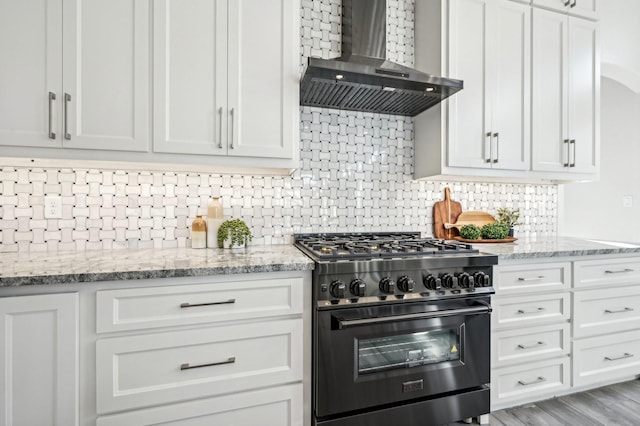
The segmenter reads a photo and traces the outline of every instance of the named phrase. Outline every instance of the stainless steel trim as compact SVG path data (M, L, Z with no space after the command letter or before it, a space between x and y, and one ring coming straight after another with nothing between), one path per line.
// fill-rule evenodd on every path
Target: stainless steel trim
M541 383L547 381L546 377L540 376L536 379L531 381L527 381L519 380L518 383L519 384L523 386L526 386L534 384Z
M609 361L613 361L627 358L634 357L634 355L630 353L625 352L624 355L616 357L612 357L606 356L605 355L604 360Z
M69 103L71 100L71 95L67 93L65 93L64 98L64 138L67 140L71 140L71 135L68 130L68 107Z
M234 112L234 108L231 108L230 110L231 122L231 126L230 130L231 134L230 141L230 149L234 149L234 122L235 118Z
M493 309L489 305L457 309L453 309L438 311L417 313L400 315L396 315L381 317L346 320L338 318L338 328L341 329L366 325L381 324L401 321L437 318L459 315L476 315L490 313Z
M519 314L539 313L540 313L546 310L545 309L544 307L539 307L532 310L526 310L520 309L516 312Z
M608 274L612 274L623 273L632 272L635 270L628 268L623 269L625 270L605 270L605 273Z
M542 279L543 279L546 277L541 275L541 276L534 277L528 278L519 277L518 280L519 281L536 281Z
M225 361L215 362L211 363L195 365L190 365L189 363L185 363L181 364L180 369L181 370L185 370L212 366L221 365L235 363L236 358L234 357L230 357Z
M499 159L499 133L497 132L493 134L493 135L496 141L496 155L495 159L493 159L492 163L498 163Z
M491 149L492 145L492 135L491 131L486 133L486 138L488 138L488 144L486 140L485 143L485 162L487 163L491 163L492 161L492 153Z
M217 305L230 304L234 304L236 300L237 299L228 299L228 300L216 302L200 303L196 304L186 303L181 303L180 308L188 308L192 307L209 306Z
M565 139L564 138L563 143L566 144L566 162L564 163L563 164L564 167L569 167L570 165L569 139Z
M219 118L219 133L218 148L222 149L223 148L222 143L222 131L223 113L223 109L221 106L218 110Z
M576 141L575 139L571 139L569 142L569 147L573 146L573 161L571 161L569 167L575 167L576 163Z
M629 312L634 311L634 309L629 307L624 307L624 308L616 310L606 309L605 308L604 313L610 314L621 313Z
M528 349L542 346L546 346L546 343L541 341L539 341L533 344L527 345L522 344L518 344L517 348L520 349Z
M55 93L51 92L49 92L48 97L49 106L48 117L48 135L49 139L56 139L56 134L52 130L52 126L53 102L56 98L56 97Z

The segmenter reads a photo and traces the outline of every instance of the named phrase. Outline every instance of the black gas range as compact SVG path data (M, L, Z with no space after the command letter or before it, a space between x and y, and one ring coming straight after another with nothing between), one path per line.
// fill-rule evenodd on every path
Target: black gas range
M380 426L392 424L398 426L438 425L489 413L490 349L490 323L493 265L497 264L497 256L482 254L470 244L421 237L420 232L394 232L386 233L295 234L295 245L315 261L313 276L313 319L312 424L327 426Z

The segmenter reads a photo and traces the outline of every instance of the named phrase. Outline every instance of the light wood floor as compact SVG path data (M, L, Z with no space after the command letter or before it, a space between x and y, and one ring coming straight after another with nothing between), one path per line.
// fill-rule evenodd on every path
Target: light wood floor
M640 426L640 379L612 385L583 392L538 402L533 404L511 408L491 413L490 418L490 426L556 426L560 425L583 426L610 426L617 425ZM455 423L456 426L464 423Z

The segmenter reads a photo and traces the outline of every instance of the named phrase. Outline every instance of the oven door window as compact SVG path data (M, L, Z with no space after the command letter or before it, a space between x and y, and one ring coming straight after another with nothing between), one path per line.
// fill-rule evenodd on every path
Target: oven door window
M461 351L460 342L460 332L459 327L396 335L362 340L358 340L358 374L372 373L387 370L409 368L449 361L459 360Z

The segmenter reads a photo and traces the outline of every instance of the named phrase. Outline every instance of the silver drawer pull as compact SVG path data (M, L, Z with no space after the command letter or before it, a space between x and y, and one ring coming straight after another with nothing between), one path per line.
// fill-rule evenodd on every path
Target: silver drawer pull
M543 307L539 307L532 310L526 310L520 309L516 312L519 314L524 314L539 313L544 311L546 309Z
M228 364L235 363L236 358L234 357L230 357L225 361L223 361L211 363L195 365L191 365L188 363L181 364L180 369L181 370L185 370L199 368L207 367L212 366Z
M196 304L186 303L182 303L179 308L186 308L204 306L220 305L225 304L234 304L236 300L237 299L228 299L230 300L216 302L200 303Z
M68 110L69 106L69 102L71 102L71 95L65 92L64 97L64 138L67 140L71 140L71 134L69 133L68 118L69 114Z
M623 273L632 272L635 270L628 268L626 268L622 270L605 270L605 273L608 274L612 274Z
M633 311L635 310L633 308L625 307L623 309L615 310L605 309L605 311L604 312L608 314L621 313Z
M540 280L545 278L545 276L538 276L536 277L526 278L520 277L519 276L518 281L535 281Z
M545 377L541 376L540 375L537 379L530 381L525 381L519 380L518 383L519 384L523 386L526 386L544 382L548 380Z
M616 357L610 357L606 356L605 355L604 360L609 361L613 361L628 358L633 357L634 355L630 353L624 353L624 355Z
M519 344L518 344L517 348L520 349L526 349L538 347L547 345L546 344L546 343L541 341L535 342L537 343L527 345Z
M56 96L54 92L49 92L48 97L49 102L48 115L48 137L51 139L56 139L56 135L52 128L53 124L53 101L56 100Z

